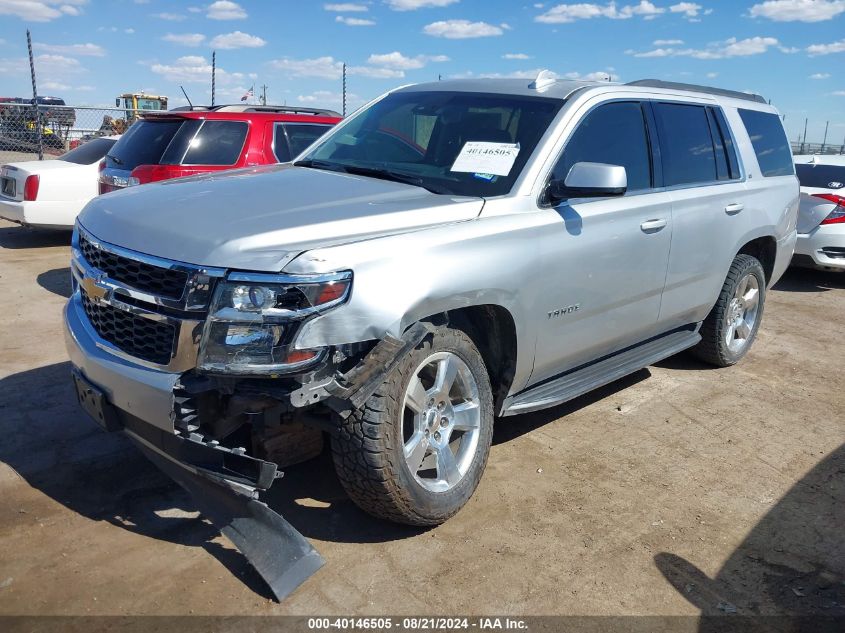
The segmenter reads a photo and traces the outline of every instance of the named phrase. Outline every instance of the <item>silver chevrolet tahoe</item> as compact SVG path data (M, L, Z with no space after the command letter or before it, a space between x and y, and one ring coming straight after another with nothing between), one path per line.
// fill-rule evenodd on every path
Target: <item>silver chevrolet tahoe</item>
M72 243L73 294L66 308L66 338L80 402L104 427L123 431L160 462L249 493L267 488L280 473L271 449L310 431L330 436L337 475L351 498L368 513L415 526L441 523L457 512L474 493L488 458L495 419L554 406L686 349L710 364L729 367L748 353L762 320L766 291L785 271L794 250L799 192L787 139L777 112L757 95L649 80L621 84L560 81L542 72L535 81L512 79L455 80L403 87L380 97L345 120L291 163L135 187L94 199L80 215Z

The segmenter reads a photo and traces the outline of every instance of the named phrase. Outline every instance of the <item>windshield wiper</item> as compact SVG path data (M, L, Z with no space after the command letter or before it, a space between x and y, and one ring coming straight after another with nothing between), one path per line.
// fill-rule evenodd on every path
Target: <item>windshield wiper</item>
M343 165L326 161L310 159L302 159L304 160L297 161L293 163L294 166L335 171L346 171L346 169Z
M390 181L403 183L423 188L432 193L439 194L446 194L450 193L449 191L433 186L421 177L385 169L379 168L350 165L343 165L344 169L347 173L372 177Z

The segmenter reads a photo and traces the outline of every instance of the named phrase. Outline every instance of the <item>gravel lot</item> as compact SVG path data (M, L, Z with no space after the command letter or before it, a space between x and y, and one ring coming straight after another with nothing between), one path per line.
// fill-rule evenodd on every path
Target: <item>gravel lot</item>
M845 615L845 397L841 374L845 336L845 276L793 270L769 293L762 329L750 356L734 368L715 370L679 356L554 410L505 420L498 426L486 474L469 506L443 526L424 531L401 528L368 518L344 496L326 456L288 470L267 500L317 547L328 564L279 606L240 554L192 509L190 498L151 466L119 435L101 433L78 409L71 390L60 312L70 291L68 233L38 233L0 221L0 293L6 305L0 320L0 614L573 614L588 615L738 613Z

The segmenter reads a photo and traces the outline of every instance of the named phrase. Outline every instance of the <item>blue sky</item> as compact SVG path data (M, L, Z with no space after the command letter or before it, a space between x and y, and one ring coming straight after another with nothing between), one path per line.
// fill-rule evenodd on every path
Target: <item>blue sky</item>
M170 96L172 106L185 103L178 86L182 83L195 103L209 103L211 51L217 50L217 100L236 102L250 86L268 85L268 102L340 108L340 64L347 63L349 103L352 108L396 85L459 76L532 76L545 67L564 77L610 77L623 81L649 77L760 92L786 114L786 129L792 141L803 131L805 116L810 119L808 140L821 141L826 120L830 120L829 142L842 143L845 136L845 0L698 0L627 0L587 2L536 2L513 0L362 0L321 2L309 0L222 0L202 2L167 0L0 0L0 95L21 97L31 93L26 56L25 28L32 29L40 94L61 95L69 104L109 105L119 93L141 89Z

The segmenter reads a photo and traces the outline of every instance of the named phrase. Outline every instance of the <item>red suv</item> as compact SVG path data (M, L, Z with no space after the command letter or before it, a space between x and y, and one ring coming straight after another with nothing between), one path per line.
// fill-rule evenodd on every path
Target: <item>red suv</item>
M99 191L105 193L129 186L208 172L289 161L339 121L341 117L337 112L307 108L243 105L223 105L206 108L189 108L145 115L130 127L100 164Z

